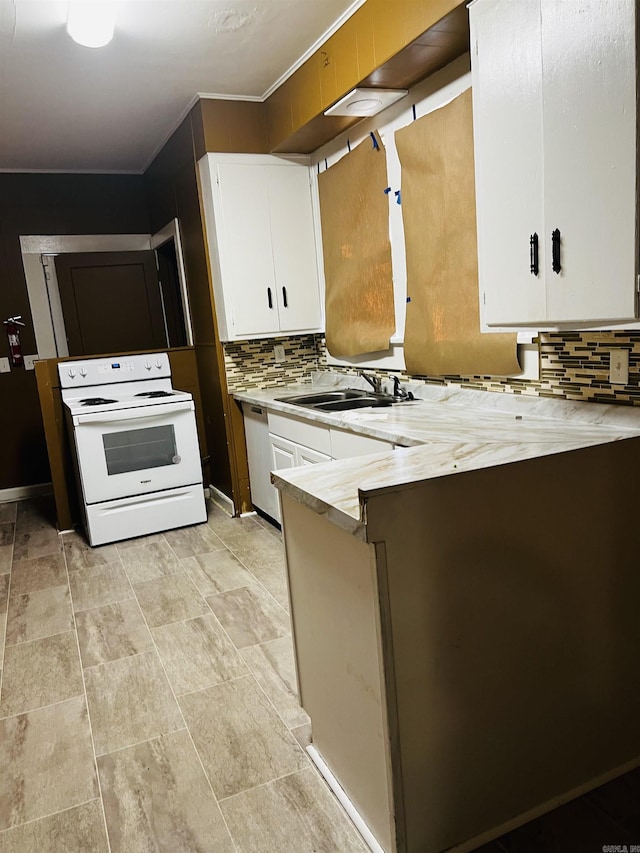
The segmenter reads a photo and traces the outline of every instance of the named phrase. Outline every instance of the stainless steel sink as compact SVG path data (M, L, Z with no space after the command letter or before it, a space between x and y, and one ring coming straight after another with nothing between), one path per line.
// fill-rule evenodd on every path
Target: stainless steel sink
M403 398L385 394L372 394L364 390L352 389L338 389L340 390L327 391L279 398L279 401L323 411L341 411L369 407L389 406L394 403L402 401Z
M334 391L319 392L311 394L299 395L284 398L280 398L280 401L301 405L313 405L335 401L341 401L360 398L368 396L366 391L351 389L341 389Z
M352 399L338 400L316 404L313 408L324 411L338 411L349 410L368 407L374 407L389 406L395 401L394 397L385 398L371 396L373 397L364 397Z

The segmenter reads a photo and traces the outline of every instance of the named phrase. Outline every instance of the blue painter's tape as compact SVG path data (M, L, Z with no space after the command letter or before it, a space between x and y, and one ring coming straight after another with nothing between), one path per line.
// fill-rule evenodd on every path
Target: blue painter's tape
M347 141L348 152L351 152L350 140L348 138Z
M396 192L395 190L396 201L398 205L401 205L401 192L402 191L398 190Z
M409 297L406 297L406 302L409 303L411 302L411 297L407 296Z
M384 189L383 192L388 195L391 191L391 187L388 187Z
M412 106L413 120L415 121L417 117L416 112L416 106L414 103Z
M379 145L374 132L370 132L370 136L372 140L374 150L375 149L379 149Z

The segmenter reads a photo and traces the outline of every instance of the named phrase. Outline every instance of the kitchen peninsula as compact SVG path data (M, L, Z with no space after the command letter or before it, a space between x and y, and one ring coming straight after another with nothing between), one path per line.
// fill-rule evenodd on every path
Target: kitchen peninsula
M640 763L640 701L636 666L640 651L640 582L633 533L637 526L633 475L640 463L640 411L629 408L424 387L421 402L343 415L310 413L316 420L410 447L273 474L281 495L300 697L312 720L314 746L384 851L433 853L450 849L468 850ZM300 417L301 410L273 400L280 391L247 391L240 397Z

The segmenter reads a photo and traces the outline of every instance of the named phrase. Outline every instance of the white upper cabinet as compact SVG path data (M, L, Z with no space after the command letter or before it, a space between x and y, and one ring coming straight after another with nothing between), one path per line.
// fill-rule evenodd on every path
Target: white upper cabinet
M470 8L481 317L486 326L546 326L558 324L599 324L636 318L637 239L636 234L636 93L635 0L474 0Z
M323 330L318 260L310 171L308 167L267 155L233 155L207 154L199 162L209 253L211 262L220 340L227 341Z

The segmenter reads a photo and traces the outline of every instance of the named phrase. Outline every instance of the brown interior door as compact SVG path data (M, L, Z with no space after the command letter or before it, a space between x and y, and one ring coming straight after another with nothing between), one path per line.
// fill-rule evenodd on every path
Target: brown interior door
M166 348L168 344L154 251L61 254L54 258L70 356L86 356L107 353Z

